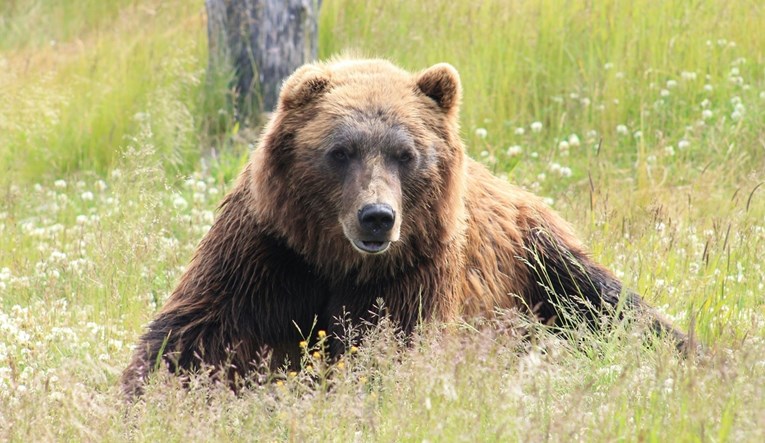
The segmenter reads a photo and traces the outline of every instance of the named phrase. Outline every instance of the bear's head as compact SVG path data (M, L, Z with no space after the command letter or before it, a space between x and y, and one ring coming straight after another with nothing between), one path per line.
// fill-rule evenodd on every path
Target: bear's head
M332 272L348 272L363 266L381 269L414 264L422 254L433 255L462 235L463 225L464 148L459 137L458 116L461 88L457 71L449 64L439 64L416 74L408 73L383 60L341 60L328 63L309 64L297 70L283 85L277 108L253 157L251 172L255 208L260 222L317 267Z

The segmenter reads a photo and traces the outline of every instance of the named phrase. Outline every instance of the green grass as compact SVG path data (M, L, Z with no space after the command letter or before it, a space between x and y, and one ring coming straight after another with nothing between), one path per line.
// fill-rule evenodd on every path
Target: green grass
M304 373L248 391L236 398L223 388L180 389L172 378L156 380L141 404L128 408L121 403L116 383L139 333L169 294L213 217L215 207L246 160L247 140L236 133L225 89L226 73L208 79L204 2L173 1L17 0L0 4L0 439L15 441L211 440L372 441L762 441L765 404L765 184L765 86L765 9L755 1L501 1L475 2L411 1L323 2L320 45L322 58L345 50L385 57L414 71L444 60L459 68L464 87L462 132L472 155L501 175L544 196L577 228L594 255L683 329L692 328L711 350L702 360L679 358L668 343L647 338L639 331L619 327L604 337L584 333L579 340L563 341L537 330L527 342L510 333L519 320L508 314L503 325L428 327L407 348L384 326L340 367L326 368L322 358L307 357L317 376Z
M103 174L115 165L120 155L138 133L144 133L169 171L191 171L201 148L217 147L216 131L220 130L220 113L227 113L225 95L219 86L226 83L206 77L206 40L203 5L183 1L163 2L110 2L45 2L26 0L6 5L4 21L10 32L0 38L0 47L17 44L2 53L0 76L0 143L4 148L0 156L0 169L7 180L31 180L46 174L66 174L85 169ZM22 33L19 29L41 28L40 35Z

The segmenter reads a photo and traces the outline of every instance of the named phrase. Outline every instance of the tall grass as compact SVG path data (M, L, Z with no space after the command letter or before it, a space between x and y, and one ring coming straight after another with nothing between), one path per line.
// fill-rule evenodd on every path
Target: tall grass
M620 153L632 162L645 146L661 148L688 135L686 127L701 119L701 103L706 97L717 112L714 123L732 113L728 101L735 95L756 97L756 89L749 95L743 86L762 82L765 36L758 31L765 18L763 8L754 2L674 1L657 3L649 0L588 2L582 1L510 1L464 2L438 1L419 2L374 0L369 2L339 1L326 4L323 11L321 53L324 57L348 49L385 57L413 70L444 60L454 64L463 76L464 96L463 121L469 131L478 127L488 128L488 140L501 146L514 142L513 130L539 120L558 139L577 131L580 136L593 129L604 138L604 149ZM615 128L622 123L632 132L643 131L643 142L619 140ZM739 129L752 131L760 115L754 115ZM732 66L738 67L739 74L731 75ZM706 84L713 86L712 92L703 90ZM676 87L667 87L667 81L675 81ZM670 95L662 97L661 89L667 89ZM690 154L680 159L693 160Z
M142 402L129 407L122 404L116 384L138 334L165 300L213 218L216 206L247 157L237 150L207 153L252 142L236 136L225 88L229 73L208 75L203 2L168 1L16 0L0 4L0 439L13 441L92 440L491 441L762 441L765 404L765 265L765 125L765 37L760 31L765 11L757 2L525 0L475 2L413 1L323 2L320 41L321 57L352 50L389 59L414 71L445 60L459 68L464 88L462 132L472 155L502 176L542 195L579 229L594 255L683 329L692 329L711 349L704 357L683 359L665 341L648 337L637 328L619 327L601 334L571 330L572 340L562 340L505 312L488 324L426 325L408 346L385 325L339 365L327 366L320 347L305 353L305 370L235 395L220 386L184 390L173 376L159 376Z
M150 139L169 170L189 172L202 147L214 146L215 131L208 130L221 116L227 113L223 80L206 77L207 52L202 4L180 1L166 2L47 2L23 0L5 6L4 23L9 32L0 39L0 46L12 46L2 54L0 76L0 144L4 147L0 157L0 169L8 180L30 180L45 174L64 174L84 169L106 172L114 165L123 149L144 125L150 129ZM27 32L39 28L39 33Z

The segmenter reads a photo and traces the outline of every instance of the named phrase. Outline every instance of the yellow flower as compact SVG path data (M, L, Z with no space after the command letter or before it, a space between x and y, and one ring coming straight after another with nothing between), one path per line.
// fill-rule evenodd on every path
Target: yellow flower
M307 343L308 345L307 341L301 341L299 344L300 347L303 348L307 348Z
M317 359L321 359L322 355L321 357L321 354L317 351L312 354L313 356L313 358Z
M350 349L350 353L353 354L357 353L358 352L358 348L355 346L351 346Z
M318 333L318 337L321 338L325 338L326 336L326 331L322 330L319 330Z
M290 372L289 372L288 376L292 378L296 377L297 373L298 372L292 371Z
M276 381L276 385L279 386L281 386L285 383L281 380L277 380L279 381Z
M338 361L336 365L338 369L344 369L345 365L343 361Z
M367 382L368 380L366 376L362 376L359 378L359 382L363 384Z

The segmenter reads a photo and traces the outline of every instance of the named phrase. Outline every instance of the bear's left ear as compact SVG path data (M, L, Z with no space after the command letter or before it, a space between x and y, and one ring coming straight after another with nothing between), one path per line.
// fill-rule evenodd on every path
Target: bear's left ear
M447 63L439 63L427 69L420 73L417 79L417 86L420 90L424 94L435 101L442 110L447 113L457 108L461 97L461 85L459 75L456 69L451 65Z
M279 101L280 106L288 110L299 108L309 103L325 93L329 89L330 79L330 74L318 65L312 64L308 64L299 68L283 83L280 94Z

